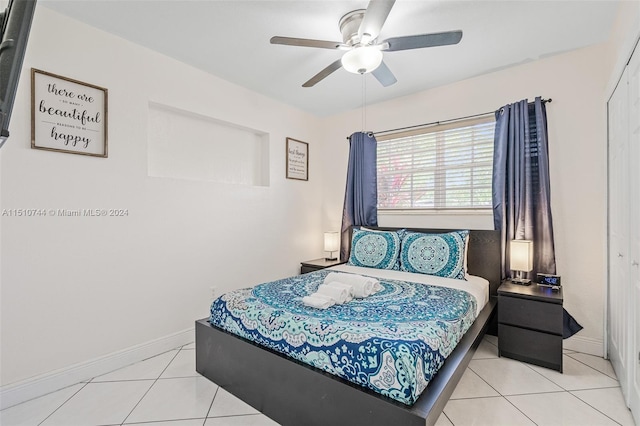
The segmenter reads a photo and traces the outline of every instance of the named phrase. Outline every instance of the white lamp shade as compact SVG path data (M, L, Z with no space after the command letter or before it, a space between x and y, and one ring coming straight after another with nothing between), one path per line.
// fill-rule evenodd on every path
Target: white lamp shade
M512 240L510 243L510 269L516 271L523 271L528 272L533 269L533 243L529 240Z
M329 252L334 252L340 250L340 241L339 232L335 231L324 232L324 251Z
M352 73L361 74L369 73L376 69L381 63L383 58L383 54L378 48L371 46L364 46L362 47L357 47L346 52L342 57L341 62L344 69Z

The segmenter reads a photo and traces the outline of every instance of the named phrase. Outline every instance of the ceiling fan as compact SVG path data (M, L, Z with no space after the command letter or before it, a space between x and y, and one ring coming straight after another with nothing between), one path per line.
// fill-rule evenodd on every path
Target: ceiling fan
M349 12L340 19L339 26L343 38L342 42L275 36L270 39L271 44L287 45L342 50L346 51L342 58L337 60L318 73L301 86L306 87L312 87L338 69L344 67L348 72L363 74L371 72L382 85L386 87L396 83L397 79L383 61L383 51L390 52L431 47L456 44L460 42L462 35L461 30L389 38L381 41L377 39L382 27L396 0L370 0L367 9L360 9Z

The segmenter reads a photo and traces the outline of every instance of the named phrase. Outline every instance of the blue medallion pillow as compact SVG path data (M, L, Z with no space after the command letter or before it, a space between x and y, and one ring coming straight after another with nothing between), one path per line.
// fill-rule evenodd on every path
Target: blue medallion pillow
M448 278L465 280L465 247L469 231L464 230L446 233L436 234L408 233L403 237L400 255L400 265L402 271L432 275Z
M398 262L398 257L400 250L401 243L398 234L392 231L371 231L356 229L354 227L352 235L351 250L348 264L358 266L382 269L399 269Z

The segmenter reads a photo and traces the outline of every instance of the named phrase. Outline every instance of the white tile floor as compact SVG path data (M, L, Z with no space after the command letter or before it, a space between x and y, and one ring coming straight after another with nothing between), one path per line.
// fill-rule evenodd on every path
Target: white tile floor
M4 410L0 412L0 426L32 425L55 426L141 425L166 426L244 426L278 425L278 424L196 373L194 344L190 344L133 365ZM497 338L488 335L480 346L436 425L509 425L635 425L630 411L625 407L617 380L609 362L601 358L572 351L564 351L564 374L497 356Z

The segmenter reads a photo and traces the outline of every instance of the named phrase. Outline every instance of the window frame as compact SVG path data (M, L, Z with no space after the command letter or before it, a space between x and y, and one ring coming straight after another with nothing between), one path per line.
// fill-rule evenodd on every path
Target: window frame
M436 133L436 144L441 143L435 147L435 157L434 166L426 168L433 171L434 207L390 207L377 205L378 211L382 214L454 214L487 215L492 214L493 208L491 204L484 206L473 205L468 207L452 206L447 206L440 203L447 198L442 194L446 194L446 171L458 169L468 170L472 172L483 167L492 170L493 164L493 136L489 144L485 143L477 146L485 149L490 145L491 152L480 166L469 167L471 162L462 164L445 166L443 158L446 150L442 138L445 131L458 129L480 125L492 124L495 132L495 113L488 113L470 118L470 117L439 122L417 128L395 131L375 136L379 144L388 141ZM413 187L409 192L413 205ZM380 162L377 162L376 168L379 175ZM478 188L487 189L486 185L478 185ZM469 142L468 147L474 147L473 142ZM474 189L472 176L470 184ZM462 185L455 189L464 189ZM423 151L430 148L424 147ZM464 187L469 189L469 184Z

